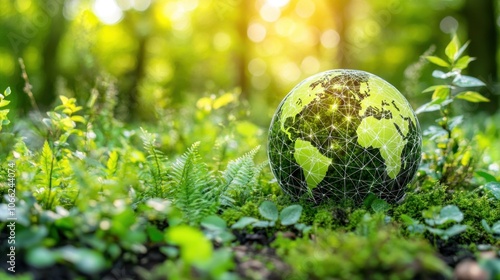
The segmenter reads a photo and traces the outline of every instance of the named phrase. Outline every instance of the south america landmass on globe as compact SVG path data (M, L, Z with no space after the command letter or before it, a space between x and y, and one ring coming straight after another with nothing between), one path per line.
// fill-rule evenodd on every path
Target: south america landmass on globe
M312 76L300 83L288 94L278 108L270 127L268 151L271 168L278 181L285 192L297 197L307 194L317 202L326 198L339 199L349 198L360 202L370 193L391 201L399 200L404 193L404 187L413 177L420 162L421 137L419 124L411 107L405 98L391 85L382 79L366 72L354 70L332 70Z

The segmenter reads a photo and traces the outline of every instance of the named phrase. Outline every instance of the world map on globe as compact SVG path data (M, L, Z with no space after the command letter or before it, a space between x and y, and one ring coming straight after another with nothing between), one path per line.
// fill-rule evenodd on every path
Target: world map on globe
M273 117L268 135L268 155L271 169L283 191L297 198L307 195L315 201L351 199L357 202L363 201L370 193L388 201L396 201L403 196L405 187L414 177L421 159L421 133L419 123L411 106L402 94L388 82L370 73L357 70L330 70L312 76L299 83L282 101Z

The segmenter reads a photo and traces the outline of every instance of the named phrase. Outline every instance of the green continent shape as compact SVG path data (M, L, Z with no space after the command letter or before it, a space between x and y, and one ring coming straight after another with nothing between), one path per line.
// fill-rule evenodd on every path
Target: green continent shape
M295 140L295 150L294 157L297 163L302 167L307 184L309 189L315 188L324 178L327 172L328 168L332 161L332 159L326 157L319 152L310 142L299 139Z
M357 129L358 143L365 148L369 147L378 148L385 161L387 174L393 179L398 175L401 169L401 154L407 142L405 138L409 132L409 122L403 118L408 118L416 126L416 121L410 106L404 97L391 85L382 80L378 79L370 78L369 82L370 95L361 101L362 108L359 113L359 116L363 116L369 107L376 108L382 111L382 109L390 111L393 117L389 119L381 118L380 120L372 116L364 117ZM386 106L382 106L383 102L385 102Z
M291 128L285 128L285 123L287 119L291 117L294 122L297 115L318 96L318 94L322 93L326 90L323 86L319 85L311 89L311 84L319 79L322 74L323 73L319 73L308 78L294 88L285 99L285 100L281 108L281 114L280 118L281 122L281 130L287 134L290 140L294 141L293 140L290 132L288 130ZM340 73L336 74L331 74L330 79L341 74Z

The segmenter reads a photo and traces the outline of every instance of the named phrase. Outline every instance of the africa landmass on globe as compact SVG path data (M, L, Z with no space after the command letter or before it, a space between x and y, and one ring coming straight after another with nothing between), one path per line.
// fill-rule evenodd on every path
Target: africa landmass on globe
M280 185L284 191L297 197L307 193L315 200L350 198L360 202L370 193L391 201L401 198L404 193L404 188L413 177L420 162L421 137L419 123L410 105L401 93L386 81L370 73L354 70L332 70L317 74L305 80L298 85L287 95L278 108L271 123L269 135L268 152L271 168Z

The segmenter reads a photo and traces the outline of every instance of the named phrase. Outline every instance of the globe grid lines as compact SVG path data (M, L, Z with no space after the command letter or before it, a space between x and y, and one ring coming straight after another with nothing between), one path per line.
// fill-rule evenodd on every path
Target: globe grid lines
M404 193L404 187L413 177L420 161L421 136L418 121L406 99L391 85L379 78L366 72L351 70L334 70L321 73L311 77L298 84L285 98L280 105L271 123L268 147L268 155L272 170L284 192L297 198L307 193L313 200L318 201L327 198L339 199L352 198L357 201L363 200L366 195L371 192L389 200L398 200ZM307 149L296 149L297 139L310 144ZM389 95L369 100L371 94L380 94L380 90ZM371 125L360 126L366 119L373 119ZM359 143L361 135L365 135L365 143ZM307 157L316 152L311 149L315 150L319 153L311 158ZM300 142L300 148L307 144ZM317 167L322 161L324 166Z

